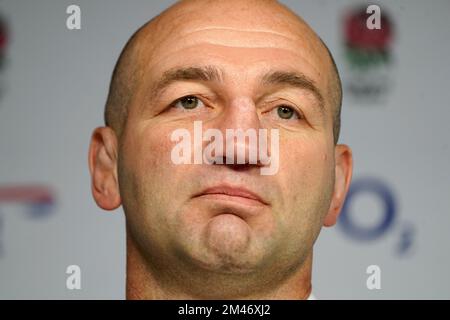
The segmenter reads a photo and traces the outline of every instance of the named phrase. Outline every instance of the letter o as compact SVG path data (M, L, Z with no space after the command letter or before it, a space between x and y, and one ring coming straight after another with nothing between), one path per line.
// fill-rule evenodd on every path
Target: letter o
M392 192L385 183L375 178L361 178L351 184L350 188L343 207L339 221L340 227L344 230L345 234L357 240L361 240L365 241L374 240L381 236L392 226L395 219L396 211L396 203ZM368 192L379 198L384 205L383 217L380 222L370 227L363 227L355 223L351 217L350 210L350 204L355 197L356 196L364 192Z

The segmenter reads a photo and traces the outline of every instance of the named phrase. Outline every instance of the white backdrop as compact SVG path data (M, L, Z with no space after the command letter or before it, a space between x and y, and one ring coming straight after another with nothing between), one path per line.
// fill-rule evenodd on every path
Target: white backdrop
M124 219L122 209L112 213L97 208L90 194L90 179L87 166L87 150L92 129L102 124L102 115L111 73L120 50L133 31L174 1L53 0L29 1L2 0L0 4L0 18L6 24L8 38L0 74L0 243L0 298L120 299L124 297L125 273ZM387 89L379 98L354 96L346 90L344 99L341 142L352 146L355 161L353 193L344 213L346 219L333 228L323 230L316 245L313 279L314 292L320 298L354 299L407 298L450 298L450 256L448 246L450 242L450 180L449 159L450 117L449 62L450 1L372 1L380 6L382 15L388 12L395 34L388 49L392 62L367 72L369 84L386 79ZM284 2L307 20L329 46L335 57L346 87L359 76L345 55L344 15L366 1L292 1ZM82 290L66 290L66 267L72 264L80 265L82 272ZM81 7L82 30L67 30L66 25L66 9L72 3ZM366 268L373 263L381 268L381 290L368 290Z

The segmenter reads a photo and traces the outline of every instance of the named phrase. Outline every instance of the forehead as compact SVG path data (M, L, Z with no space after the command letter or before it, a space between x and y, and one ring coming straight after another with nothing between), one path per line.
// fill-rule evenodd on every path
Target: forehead
M167 70L176 66L205 64L215 65L225 71L225 80L243 81L251 79L260 74L263 70L272 69L296 70L313 79L319 88L326 89L329 69L329 59L325 50L319 39L309 27L297 17L287 11L277 8L270 10L263 6L254 5L250 7L202 8L197 7L186 9L179 8L157 19L143 30L144 35L140 38L138 62L145 71L143 82L156 81L161 74Z

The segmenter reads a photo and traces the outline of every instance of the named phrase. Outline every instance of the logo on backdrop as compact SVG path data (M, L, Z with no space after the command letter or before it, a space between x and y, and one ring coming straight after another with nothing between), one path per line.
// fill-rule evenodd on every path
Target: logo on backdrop
M0 69L3 65L4 61L4 56L6 51L7 39L8 41L7 35L7 31L5 22L0 17Z
M5 206L7 205L9 209L14 209L9 206L14 206L18 205L19 211L24 212L26 216L32 219L39 219L45 217L52 212L55 202L55 195L48 187L40 185L27 185L23 186L0 186L0 255L2 252L1 237L4 224L2 222L2 215L6 215L11 210L5 210Z
M6 24L0 15L0 97L2 96L3 90L3 80L1 74L5 66L6 62L6 50L8 39L8 34Z
M393 24L391 19L385 9L375 5L364 7L357 7L346 13L344 20L343 31L346 68L343 79L345 89L349 96L355 99L366 102L378 102L380 98L384 98L392 85L391 72L392 74L392 55L391 46L393 39Z
M396 233L396 246L395 250L397 254L402 255L410 251L412 247L415 233L413 225L409 222L399 221L398 215L398 205L396 196L391 187L384 181L380 179L372 177L355 178L352 182L340 216L338 224L345 235L359 243L366 243L381 239L389 234ZM354 204L361 198L365 196L366 201L363 208ZM379 217L378 221L373 221L373 216ZM367 204L367 199L374 200ZM374 207L379 211L374 214Z

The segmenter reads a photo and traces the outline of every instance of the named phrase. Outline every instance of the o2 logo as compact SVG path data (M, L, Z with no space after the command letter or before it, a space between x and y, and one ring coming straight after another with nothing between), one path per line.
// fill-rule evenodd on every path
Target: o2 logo
M40 185L34 185L12 186L0 186L0 206L12 204L24 205L25 213L31 218L41 218L47 215L52 211L55 201L54 193L47 187ZM2 220L0 215L0 235L1 237L2 225ZM0 255L2 251L1 241L0 244ZM5 212L1 211L2 215Z
M352 182L339 219L339 225L346 235L359 242L367 242L376 240L382 237L388 232L396 226L399 225L398 221L398 206L395 195L389 186L381 180L373 177L366 177L356 179ZM368 195L378 202L381 206L380 219L376 222L369 225L363 225L355 219L359 212L353 212L352 205L362 195ZM398 254L403 254L409 251L413 243L414 229L410 223L404 223L400 225L401 228L396 250Z

